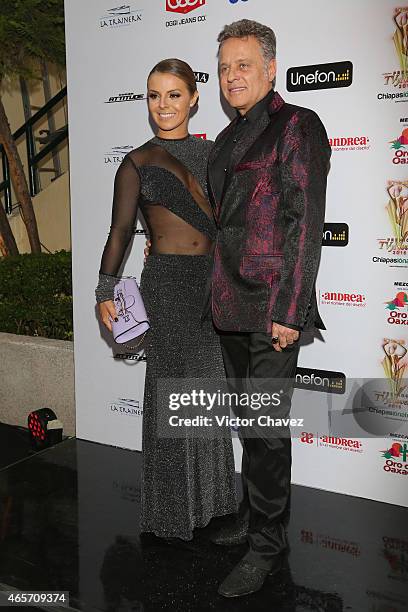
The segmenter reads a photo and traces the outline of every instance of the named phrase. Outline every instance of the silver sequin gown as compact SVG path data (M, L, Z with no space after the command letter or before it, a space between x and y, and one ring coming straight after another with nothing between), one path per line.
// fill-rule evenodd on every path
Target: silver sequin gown
M146 344L147 363L144 402L143 429L143 460L141 530L162 537L192 538L194 529L205 526L213 517L235 512L237 508L234 463L231 439L201 439L187 434L182 438L164 438L159 435L157 424L159 411L168 410L168 406L159 405L156 383L162 378L225 378L219 341L211 320L201 321L205 289L212 263L210 252L215 235L215 227L206 193L206 171L210 142L190 136L178 140L164 140L156 137L126 156L116 174L111 228L102 258L99 281L96 293L98 302L112 298L115 279L131 236L139 206L147 223L152 241L152 248L142 273L140 287L151 325ZM172 243L180 240L186 250L172 255Z

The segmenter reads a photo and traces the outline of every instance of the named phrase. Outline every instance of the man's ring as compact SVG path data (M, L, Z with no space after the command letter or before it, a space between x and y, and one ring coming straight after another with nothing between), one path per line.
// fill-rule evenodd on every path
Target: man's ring
M277 344L279 341L279 337L275 336L273 336L272 339L272 344Z

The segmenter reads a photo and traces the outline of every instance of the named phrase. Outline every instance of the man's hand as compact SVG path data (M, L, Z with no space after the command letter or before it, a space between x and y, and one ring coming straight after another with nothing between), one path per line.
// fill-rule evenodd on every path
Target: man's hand
M283 348L288 347L286 346L291 345L299 339L299 331L286 327L277 323L272 323L272 338L278 338L278 342L273 342L273 347L276 351L281 352Z

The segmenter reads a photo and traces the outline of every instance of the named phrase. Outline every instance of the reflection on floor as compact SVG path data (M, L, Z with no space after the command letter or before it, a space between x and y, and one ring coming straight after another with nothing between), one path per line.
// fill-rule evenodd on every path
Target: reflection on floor
M199 531L192 542L178 547L168 545L153 536L138 536L141 453L71 439L0 471L0 589L43 590L64 590L70 592L70 608L88 612L99 611L227 611L338 612L345 610L360 612L401 612L408 609L408 511L402 508L296 486L292 490L292 508L289 527L290 550L289 565L277 578L270 579L260 593L235 600L227 600L217 595L217 585L244 553L245 546L226 549L212 545L208 539L209 527Z

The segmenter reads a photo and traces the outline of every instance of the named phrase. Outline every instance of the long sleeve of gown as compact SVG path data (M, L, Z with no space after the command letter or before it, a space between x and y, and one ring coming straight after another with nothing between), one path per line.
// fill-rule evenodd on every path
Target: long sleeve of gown
M136 219L140 189L140 180L138 172L130 157L126 156L117 170L115 178L111 222L108 238L103 251L99 273L99 281L95 290L96 302L100 302L113 299L114 293L114 287L117 281L117 274L122 263L124 255L133 234Z

